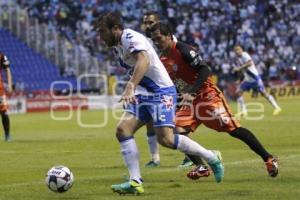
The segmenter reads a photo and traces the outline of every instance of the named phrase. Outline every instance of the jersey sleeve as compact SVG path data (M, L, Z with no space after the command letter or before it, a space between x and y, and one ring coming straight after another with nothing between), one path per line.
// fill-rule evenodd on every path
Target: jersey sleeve
M129 32L127 32L123 38L123 40L122 42L126 50L127 50L131 53L135 53L137 52L146 50L146 47L144 39L146 38L142 38L140 35Z
M252 59L248 53L247 52L243 52L242 57L244 63L249 62L247 61L252 61Z
M192 94L196 94L203 85L204 83L208 78L210 74L210 68L208 64L204 61L203 61L201 57L193 48L186 44L182 43L178 42L180 43L177 43L176 48L178 48L181 53L183 59L194 69L196 69L198 74L197 79L193 85L186 91Z
M208 66L208 64L203 60L202 59L200 55L190 46L186 44L179 42L176 45L176 47L180 52L183 58L191 67L195 69L199 69L202 66Z

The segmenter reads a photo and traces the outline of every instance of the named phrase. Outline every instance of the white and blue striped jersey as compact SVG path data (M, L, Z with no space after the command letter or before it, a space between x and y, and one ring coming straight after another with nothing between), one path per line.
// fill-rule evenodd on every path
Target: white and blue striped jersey
M240 66L244 64L249 61L252 61L252 65L242 70L242 72L244 76L244 81L249 82L255 82L261 79L261 78L258 71L255 66L255 65L252 59L248 53L247 52L243 52L241 56L237 59L239 66Z
M136 89L135 94L147 95L151 95L159 93L163 93L165 94L174 91L174 85L167 72L165 68L161 62L155 50L147 38L143 35L133 30L129 29L124 29L121 37L121 41L119 45L115 47L115 52L117 55L120 65L128 70L128 73L131 75L134 69L136 62L136 60L132 53L140 51L146 51L150 61L150 65L148 70L139 84Z

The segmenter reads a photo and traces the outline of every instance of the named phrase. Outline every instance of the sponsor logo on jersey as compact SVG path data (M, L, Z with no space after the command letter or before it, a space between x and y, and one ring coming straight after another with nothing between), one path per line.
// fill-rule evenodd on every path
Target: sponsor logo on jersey
M133 37L131 33L127 33L126 35L126 39L131 39Z
M171 96L163 95L163 99L161 100L164 105L165 105L167 110L171 110L173 106L173 97Z
M198 54L194 51L192 50L189 52L192 58L193 58Z

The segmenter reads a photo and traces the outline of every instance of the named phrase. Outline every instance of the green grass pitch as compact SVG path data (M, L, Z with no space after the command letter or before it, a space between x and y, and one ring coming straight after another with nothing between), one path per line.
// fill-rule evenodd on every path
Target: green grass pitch
M224 133L217 133L202 126L191 136L207 148L221 150L225 168L225 177L223 182L219 184L215 183L213 176L196 181L186 179L186 170L180 170L175 167L182 161L183 157L180 153L160 147L162 165L158 168L147 169L142 166L149 160L148 148L145 135L145 129L141 129L135 136L140 150L142 174L145 181L145 193L140 196L121 196L109 190L111 184L122 182L127 170L124 166L120 151L119 145L114 135L114 131L117 121L109 115L108 125L102 128L92 127L79 127L78 121L86 125L93 125L101 123L104 115L104 111L83 111L80 116L74 111L70 120L52 120L50 113L43 113L16 115L11 115L11 129L13 142L7 143L2 140L0 142L0 200L68 200L72 199L83 200L89 199L106 200L122 199L161 200L220 199L225 200L262 199L275 200L300 199L300 131L300 104L298 100L278 101L284 111L278 116L272 116L272 108L266 101L262 101L266 108L263 119L258 121L242 120L243 126L252 130L270 152L279 157L280 173L277 178L269 178L262 160L242 143ZM73 171L75 178L74 186L68 192L61 194L54 193L47 188L44 182L45 175L49 168L60 164L66 165ZM67 118L70 113L66 112L53 113L56 117ZM232 104L233 109L237 106Z

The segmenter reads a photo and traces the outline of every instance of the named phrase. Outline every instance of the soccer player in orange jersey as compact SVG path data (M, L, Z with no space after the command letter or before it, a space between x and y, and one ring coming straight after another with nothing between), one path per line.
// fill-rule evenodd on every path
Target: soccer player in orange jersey
M10 129L10 122L9 117L7 112L8 110L8 105L3 82L2 74L1 72L0 79L0 111L2 119L3 128L4 128L5 137L5 141L9 142L10 140L11 142ZM0 67L1 71L4 70L6 74L7 82L8 85L7 92L10 93L12 92L12 79L11 72L9 66L10 63L8 59L4 54L0 52Z
M157 138L152 125L151 124L147 124L147 140L151 156L151 160L144 165L147 167L156 167L160 165L160 162L159 147L157 143ZM151 33L151 27L155 24L161 21L161 20L160 16L158 12L148 12L144 14L142 23L141 27L147 37L150 41ZM203 165L203 174L208 175L208 167L203 160L198 158L193 160L193 162L192 162L187 155L182 162L178 167L179 168L184 168L194 165L192 164L199 165ZM177 41L175 36L173 34L173 39L175 42ZM190 155L191 159L193 156Z
M161 52L161 60L166 68L170 76L180 93L182 100L181 104L182 106L176 113L176 126L177 132L186 135L196 130L199 125L203 124L209 128L213 129L220 132L227 132L232 137L237 138L245 143L264 160L268 172L271 177L276 177L278 173L278 165L277 161L263 146L251 131L242 127L233 117L225 98L222 93L213 82L210 75L210 68L206 62L202 60L202 59L196 51L188 45L182 42L174 42L172 38L172 32L167 24L157 23L152 28L151 38L156 46ZM188 177L192 179L200 178L198 177L197 167L188 173Z

